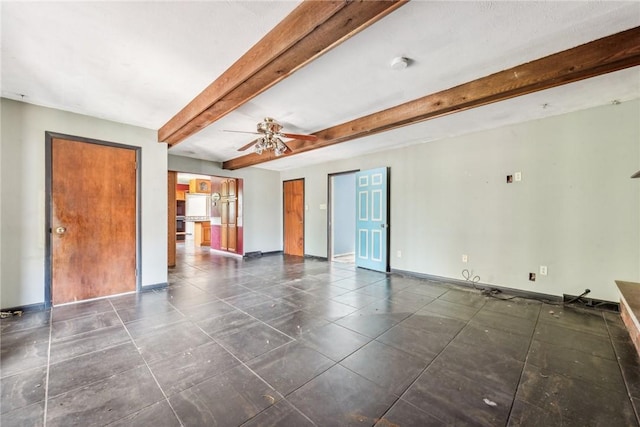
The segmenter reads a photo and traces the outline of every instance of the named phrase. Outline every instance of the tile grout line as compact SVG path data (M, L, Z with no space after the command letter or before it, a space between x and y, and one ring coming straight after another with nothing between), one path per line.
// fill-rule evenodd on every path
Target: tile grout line
M184 424L171 404L167 396L150 367L147 361L141 353L134 339L128 330L110 299L109 302L110 303L117 316L131 341L140 355L145 365L159 389L164 397L165 400L176 417L181 426L184 426ZM132 414L128 414L128 415L122 418L123 419Z
M270 384L261 376L251 368L220 342L215 338L203 330L200 326L195 323L192 323L200 330L228 353L240 363L240 365L248 370L277 394L280 398L288 403L300 414L314 425L316 425L311 419L294 405L286 399L287 398ZM275 406L276 402L275 402L249 419L244 421L243 424L270 408ZM194 387L201 383L217 376L216 374L212 377L210 377L197 384L195 384L189 388ZM271 350L265 354L280 348L292 342L289 342ZM254 358L260 357L262 354Z
M530 339L522 369L518 382L515 389L511 406L509 409L507 420L507 426L511 419L513 408L524 376L525 370L527 366L529 357L535 334L537 327L540 322L540 317L542 313L545 303L541 303L533 330Z
M49 385L50 361L51 357L51 342L52 338L53 318L53 312L54 308L52 307L49 314L49 337L47 355L47 366L44 386L45 386L44 406L43 417L43 426L46 427L47 423L48 399L49 389L48 391Z
M398 397L392 404L380 417L382 419L395 405L399 400L404 400L402 401L406 403L411 403L401 398L408 392L408 391L428 369L444 352L451 344L454 340L462 331L469 323L480 311L486 304L486 300L482 307L479 308L476 312L470 319L466 321L464 326L456 333L442 349L439 353L437 353L434 357L420 373L416 377ZM444 422L444 420L442 420L437 416L420 408L419 409L432 417ZM462 319L457 319L446 316L445 317L456 320L460 320ZM435 301L439 299L439 297L433 300ZM446 292L441 295L442 297ZM402 323L401 321L398 325ZM414 404L413 406L417 408ZM430 305L426 304L425 306Z
M639 409L634 405L628 383L625 376L624 371L620 363L621 358L620 358L616 347L613 343L613 337L609 327L609 323L602 312L602 316L609 336L609 341L614 352L616 359L617 364L624 384L627 391L627 396L629 399L632 408L636 417L636 421L640 424L640 416Z

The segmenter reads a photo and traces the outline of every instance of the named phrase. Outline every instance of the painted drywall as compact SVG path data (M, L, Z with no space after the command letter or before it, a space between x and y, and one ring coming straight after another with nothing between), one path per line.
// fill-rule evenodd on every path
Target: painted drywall
M244 252L268 252L282 250L282 185L280 179L280 173L258 168L248 168L232 171L222 169L220 163L174 155L168 155L168 169L173 171L223 177L240 178L244 179L243 196L243 208L242 223L244 235Z
M615 105L610 105L350 159L282 172L282 180L305 177L305 203L314 208L327 201L327 174L350 170L390 166L391 204L390 224L391 268L458 279L465 268L480 276L483 283L555 295L577 295L589 287L593 298L614 301L619 299L614 280L640 281L640 180L629 179L640 167L640 100ZM327 256L326 211L313 208L306 212L305 230L306 252L311 255ZM528 272L538 273L541 265L548 266L548 275L529 282ZM522 181L506 184L506 175L522 172ZM468 263L462 263L461 254L468 254Z
M167 193L167 149L165 145L157 143L156 134L153 130L136 127L76 114L5 99L0 99L2 130L1 128L0 213L0 228L1 234L0 251L0 308L44 303L45 235L45 135L47 131L131 145L141 148L141 286L167 283Z
M333 234L334 256L355 253L355 205L356 207L355 199L356 195L355 186L355 174L345 174L333 176L333 187L332 192L333 198L332 202L333 218L332 224L333 228Z

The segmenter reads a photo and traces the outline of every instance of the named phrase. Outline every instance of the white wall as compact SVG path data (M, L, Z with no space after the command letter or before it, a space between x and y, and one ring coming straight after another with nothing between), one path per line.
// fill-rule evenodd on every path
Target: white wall
M0 186L0 307L5 308L40 303L44 302L45 233L45 131L60 133L141 147L141 284L145 286L167 282L167 190L167 145L157 143L155 131L5 99L1 99Z
M282 185L280 179L280 173L258 168L247 168L234 171L222 169L219 163L179 156L168 155L168 169L173 171L223 177L242 178L244 184L243 191L244 195L242 223L243 229L244 253L257 251L268 252L282 250Z
M576 295L589 287L593 298L618 301L614 279L640 281L640 181L629 176L640 168L640 101L636 100L618 105L611 105L361 157L283 172L281 179L305 178L305 203L309 205L305 220L305 245L307 254L325 257L327 253L327 211L318 208L327 201L327 174L350 170L389 166L391 185L391 268L459 279L463 268L472 269L485 283L555 295L569 294ZM528 282L528 272L537 272L540 265L548 265L548 277L537 276L536 282ZM506 174L522 172L523 182L506 184ZM470 256L467 265L461 262L462 253ZM402 258L395 257L398 250L402 250Z

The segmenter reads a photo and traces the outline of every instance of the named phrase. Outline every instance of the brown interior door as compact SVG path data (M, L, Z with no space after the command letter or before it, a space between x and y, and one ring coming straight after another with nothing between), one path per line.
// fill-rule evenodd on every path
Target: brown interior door
M168 267L175 267L176 263L176 236L177 228L176 224L177 208L177 193L176 189L177 181L177 173L174 171L168 171L168 227L167 231L168 235Z
M220 203L221 219L221 242L220 246L222 250L233 252L237 252L237 229L236 225L238 212L237 207L236 179L229 179L221 182L221 199Z
M51 294L53 305L122 293L136 290L136 151L132 149L63 139L53 138L51 148L51 215Z
M284 253L288 255L304 256L304 179L288 181L283 182L284 204Z

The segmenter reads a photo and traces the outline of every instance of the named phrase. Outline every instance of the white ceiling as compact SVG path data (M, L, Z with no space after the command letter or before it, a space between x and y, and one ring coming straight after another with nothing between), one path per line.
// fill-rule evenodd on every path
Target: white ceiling
M228 133L223 129L253 131L257 122L266 116L277 118L289 132L302 133L313 132L618 32L640 25L640 2L586 1L556 2L500 2L412 1L199 133L170 149L171 154L221 161L242 155L235 150L251 140L251 135ZM238 1L120 2L1 2L2 47L1 82L4 97L154 129L158 129L297 6L297 2ZM262 164L266 169L283 170L447 137L640 97L640 66L630 69L406 127L381 134ZM392 70L388 64L395 56L411 57L411 65L403 71Z

